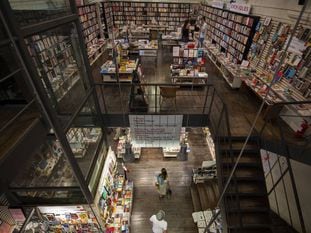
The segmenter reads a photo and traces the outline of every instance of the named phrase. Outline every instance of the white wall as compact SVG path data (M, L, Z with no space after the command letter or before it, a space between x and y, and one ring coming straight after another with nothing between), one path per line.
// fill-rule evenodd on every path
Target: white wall
M296 18L300 11L302 7L301 5L298 5L298 0L246 0L244 1L252 6L251 14L254 15L263 17L268 16L275 20L287 23L294 24L297 18ZM303 16L306 20L303 24L310 26L311 18L311 0L305 0L308 4L305 12ZM213 0L207 0L210 4ZM230 2L227 0L223 1L226 2ZM294 14L296 17L292 18ZM240 0L236 2L241 2Z

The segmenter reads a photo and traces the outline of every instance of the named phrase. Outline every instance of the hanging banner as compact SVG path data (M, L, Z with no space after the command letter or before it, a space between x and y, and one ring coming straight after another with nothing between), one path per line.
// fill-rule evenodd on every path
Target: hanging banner
M218 9L223 9L224 7L224 2L220 1L213 1L211 5L213 6L211 7L220 8Z
M249 14L251 9L251 5L250 4L240 3L231 3L229 6L229 10L235 12L245 14Z
M138 145L142 147L169 147L170 145L174 146L179 145L181 129L182 127L182 123L183 115L130 115L129 118L130 124L131 136L133 144Z

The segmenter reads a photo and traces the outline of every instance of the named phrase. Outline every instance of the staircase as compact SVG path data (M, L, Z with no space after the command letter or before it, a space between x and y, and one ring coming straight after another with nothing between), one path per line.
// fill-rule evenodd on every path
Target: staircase
M216 207L217 202L219 198L219 192L217 182L216 180L210 180L203 183L197 183L199 184L192 183L190 187L190 189L192 200L194 212L203 211L210 209L215 209Z
M261 160L258 142L256 137L251 137L246 147L235 172L229 185L224 197L224 202L228 232L233 233L271 233L270 225L269 206ZM221 175L224 185L229 177L233 167L246 139L245 137L232 137L232 149L230 152L230 142L221 139L218 150L221 171Z

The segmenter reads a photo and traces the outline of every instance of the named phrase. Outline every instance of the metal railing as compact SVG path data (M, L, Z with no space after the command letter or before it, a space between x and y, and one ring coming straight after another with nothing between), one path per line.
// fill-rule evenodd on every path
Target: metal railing
M103 114L125 114L134 113L157 114L207 114L210 112L209 105L210 99L213 98L213 89L211 85L207 84L187 84L147 83L96 83L96 89ZM163 92L168 89L169 93L167 95Z

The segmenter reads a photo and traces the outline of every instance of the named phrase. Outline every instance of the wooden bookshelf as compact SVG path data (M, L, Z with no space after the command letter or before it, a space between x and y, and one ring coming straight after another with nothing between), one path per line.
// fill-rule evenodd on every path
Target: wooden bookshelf
M100 3L101 15L101 21L104 26L103 25L104 30L104 34L106 38L109 38L109 32L112 30L113 26L113 17L112 13L111 2L105 1Z
M88 57L91 63L97 58L99 54L103 52L104 48L103 49L105 42L103 32L106 28L105 23L104 25L104 29L101 22L101 14L99 5L97 3L93 3L93 4L84 5L82 6L78 6L78 12L84 38L84 40L86 45Z
M207 36L209 40L213 43L218 45L220 51L225 53L227 58L234 63L239 64L244 60L246 60L252 41L257 23L259 21L259 17L246 15L233 12L226 10L213 7L206 4L202 3L200 10L202 15L206 17L208 26L207 31Z
M41 35L35 35L25 40L29 52L32 57L39 76L41 77L45 87L48 91L49 95L54 97L56 101L60 101L77 81L79 80L79 74L77 65L74 56L73 49L71 41L70 36L65 36L61 33L57 31L51 31Z
M126 1L122 2L116 1L111 1L113 14L114 22L116 26L120 26L134 22L137 25L150 24L154 18L160 24L164 24L170 26L180 26L185 20L189 18L191 9L191 4L185 3L171 3L149 2L132 2Z

